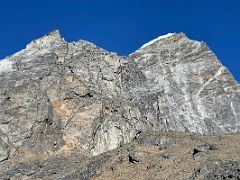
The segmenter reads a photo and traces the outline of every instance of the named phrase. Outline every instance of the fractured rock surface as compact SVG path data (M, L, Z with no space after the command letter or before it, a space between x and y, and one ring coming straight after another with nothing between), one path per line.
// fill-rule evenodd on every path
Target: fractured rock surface
M240 89L238 84L205 43L191 40L182 33L163 36L143 46L135 52L126 57L122 57L102 49L87 41L67 42L61 37L58 31L54 31L28 44L26 48L0 61L0 146L0 162L9 159L19 159L44 158L56 154L62 154L80 152L89 156L98 155L121 146L133 140L140 132L155 131L176 131L198 133L235 133L240 131ZM154 137L151 141L162 142Z

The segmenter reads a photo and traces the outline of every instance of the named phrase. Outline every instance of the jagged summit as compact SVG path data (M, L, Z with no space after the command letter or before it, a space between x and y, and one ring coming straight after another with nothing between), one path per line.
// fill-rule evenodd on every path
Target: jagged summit
M13 57L24 54L25 55L29 54L30 55L36 53L41 53L41 51L45 51L45 53L51 51L57 51L58 48L61 48L61 46L69 44L72 46L78 45L76 46L80 47L78 46L90 45L94 47L94 48L97 47L95 44L86 40L83 40L81 39L77 41L69 42L65 41L64 36L63 38L59 30L55 30L53 31L48 33L37 39L32 41L28 44L26 45L26 49L24 49L12 55L5 58L6 59L12 59L12 57ZM180 37L188 37L183 33L167 33L169 34L159 36L158 38L154 39L143 45L137 50L136 51L131 53L130 55L141 50L141 49L145 49L147 47L157 43L165 39L171 38L171 36ZM108 51L104 49L102 49L105 51Z
M47 34L42 37L31 42L25 47L28 49L37 48L41 49L42 48L52 48L53 46L57 46L63 43L65 43L65 41L63 37L62 38L59 30L54 30L56 31L53 31Z

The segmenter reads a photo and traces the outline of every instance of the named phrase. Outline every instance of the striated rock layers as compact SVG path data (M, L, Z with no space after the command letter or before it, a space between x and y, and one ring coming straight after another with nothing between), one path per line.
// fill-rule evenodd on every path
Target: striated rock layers
M28 44L24 50L6 58L0 62L0 161L20 157L27 158L72 152L82 152L97 155L120 146L130 141L141 132L154 131L175 131L201 133L232 133L240 131L240 89L238 84L205 43L191 40L182 33L178 34L169 34L158 38L146 44L135 52L126 57L122 57L102 49L87 41L67 42L61 37L58 31L54 31Z

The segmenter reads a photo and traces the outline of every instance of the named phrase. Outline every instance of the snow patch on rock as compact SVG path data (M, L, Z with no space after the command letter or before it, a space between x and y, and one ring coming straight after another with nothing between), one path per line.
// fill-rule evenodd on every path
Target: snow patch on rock
M152 40L140 47L140 49L144 48L150 45L155 43L156 42L169 37L174 35L177 33L168 33L168 34L160 36L157 38Z
M0 74L4 73L5 72L9 72L13 70L12 66L13 62L8 59L3 59L5 60L0 60Z

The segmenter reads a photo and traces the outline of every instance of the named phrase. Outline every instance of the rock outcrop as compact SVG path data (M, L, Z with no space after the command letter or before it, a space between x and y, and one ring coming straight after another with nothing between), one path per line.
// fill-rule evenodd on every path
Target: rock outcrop
M240 131L240 89L238 84L205 43L191 40L184 34L170 34L158 38L143 46L135 52L126 57L122 57L102 49L87 41L67 42L61 37L58 31L54 31L28 44L26 48L15 54L4 59L0 63L0 162L8 159L37 158L46 157L56 154L62 154L74 152L81 152L91 156L100 154L121 146L129 142L141 132L154 131L175 131L199 133L234 133Z

